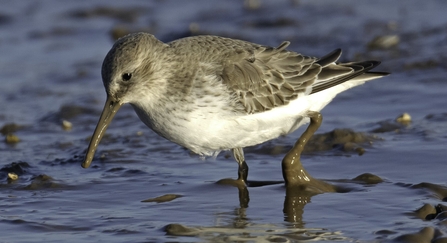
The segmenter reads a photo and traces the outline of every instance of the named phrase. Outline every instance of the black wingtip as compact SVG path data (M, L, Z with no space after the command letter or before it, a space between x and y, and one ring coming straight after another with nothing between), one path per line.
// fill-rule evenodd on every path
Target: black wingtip
M368 60L370 61L354 62L338 64L339 65L346 66L351 68L355 71L352 74L338 78L332 81L314 85L310 94L316 93L334 86L338 85L347 81L355 78L363 74L368 74L368 76L373 75L377 77L381 77L389 75L389 73L385 72L370 72L368 71L378 66L378 65L382 62L373 60Z
M372 67L369 69L372 69L380 65L381 63L381 61L371 60L372 61L368 61L372 64Z
M370 73L375 74L383 76L387 76L391 74L392 73L386 72L367 72Z
M339 48L338 48L326 55L319 59L316 63L324 67L328 65L337 61L341 55L342 54L342 50Z
M372 69L380 65L381 63L381 61L370 60L372 61L368 61L371 65L372 63L371 67L368 67L367 70L371 70ZM386 72L382 72L378 71L380 72L373 71L375 72L370 72L368 71L368 73L371 73L383 76L387 76L391 74L392 73Z

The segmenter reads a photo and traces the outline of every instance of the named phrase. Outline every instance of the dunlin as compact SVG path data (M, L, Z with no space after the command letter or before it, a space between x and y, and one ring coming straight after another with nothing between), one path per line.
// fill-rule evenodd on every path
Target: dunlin
M183 38L169 43L163 43L150 34L144 33L134 33L117 40L105 58L102 68L102 77L107 95L107 100L89 146L82 166L86 168L90 166L98 145L113 117L123 104L130 103L142 121L157 134L202 156L216 156L221 150L231 150L239 165L238 180L246 182L248 169L243 152L244 147L256 145L292 132L309 121L309 116L313 117L339 93L370 80L385 76L388 73L368 71L379 65L379 61L337 63L342 51L338 49L319 59L303 55L286 49L290 43L285 41L277 47L270 47L239 40L214 36L199 36Z

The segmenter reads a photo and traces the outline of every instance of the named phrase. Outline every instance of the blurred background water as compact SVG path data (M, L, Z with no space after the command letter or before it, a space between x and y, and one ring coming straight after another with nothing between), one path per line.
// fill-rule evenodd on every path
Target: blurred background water
M204 0L184 1L159 0L149 1L0 1L0 125L3 140L0 145L0 242L71 242L88 241L127 242L278 242L312 241L361 242L446 242L446 209L447 73L447 2L438 0L420 1L356 1L352 0L208 1ZM166 42L191 35L210 34L242 39L261 44L276 46L284 40L292 41L289 49L311 56L321 56L337 48L343 48L342 61L373 59L383 61L379 69L393 74L341 94L323 110L323 124L318 132L325 142L311 145L302 159L304 166L313 176L347 188L346 193L326 193L311 197L287 193L283 183L238 190L234 187L214 184L219 179L236 176L237 166L227 152L207 161L158 136L142 124L130 106L124 106L117 115L100 145L92 167L86 170L79 167L105 100L100 70L103 59L117 37L135 31L147 31ZM250 168L249 180L282 181L280 161L301 133L302 128L295 133L246 150L246 158ZM395 119L406 111L411 117L411 122L399 122ZM8 179L8 173L18 174L18 180ZM168 194L156 202L142 202ZM365 173L370 175L351 180Z

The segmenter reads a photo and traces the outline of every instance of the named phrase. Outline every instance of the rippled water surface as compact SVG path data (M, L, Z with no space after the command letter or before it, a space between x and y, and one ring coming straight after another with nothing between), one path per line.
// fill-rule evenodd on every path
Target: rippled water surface
M2 1L0 12L0 125L3 140L0 144L0 242L283 242L431 242L447 242L447 186L446 182L447 108L447 1L347 1L206 1L51 1ZM345 50L341 61L375 59L383 61L378 71L392 72L390 76L370 82L341 94L323 110L323 124L317 133L322 138L308 147L301 161L311 175L343 188L343 193L325 193L311 196L286 189L282 182L281 159L304 130L246 150L246 159L250 167L249 180L256 182L246 189L217 184L218 180L236 176L237 165L228 153L222 153L215 159L204 160L155 134L140 121L130 106L126 105L119 111L101 143L91 168L83 169L80 165L105 100L105 94L100 75L102 61L117 35L136 31L147 31L166 41L197 34L221 35L276 46L284 40L292 41L289 49L311 56L321 56L338 47ZM412 117L411 123L399 123L395 119L405 111ZM8 173L19 175L17 180L8 179Z

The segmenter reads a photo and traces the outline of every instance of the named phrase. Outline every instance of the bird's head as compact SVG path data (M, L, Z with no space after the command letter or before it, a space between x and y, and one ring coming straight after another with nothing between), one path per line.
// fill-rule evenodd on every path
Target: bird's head
M97 147L111 121L121 106L126 103L136 103L141 100L161 92L164 88L163 77L160 77L160 66L157 61L162 55L167 45L157 39L152 35L145 33L134 33L118 39L106 56L102 66L102 79L107 95L107 99L96 128L93 135L84 161L82 167L86 168L90 166L92 160Z

